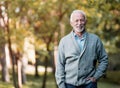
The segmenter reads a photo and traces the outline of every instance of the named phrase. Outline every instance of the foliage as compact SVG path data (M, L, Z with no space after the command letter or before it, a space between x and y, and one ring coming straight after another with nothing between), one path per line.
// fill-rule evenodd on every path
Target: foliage
M87 28L88 31L98 34L103 41L104 44L107 50L107 52L112 52L112 53L120 51L120 46L119 48L120 42L120 24L119 26L120 21L120 17L119 6L120 8L119 0L85 0L81 2L82 1L74 0L66 0L68 1L63 0L57 1L59 0L49 0L45 1L41 0L16 0L12 1L8 0L7 2L8 2L9 7L7 12L9 13L10 23L10 27L12 38L12 42L19 44L19 49L22 49L25 36L30 36L30 35L34 36L35 40L35 45L38 50L39 48L38 44L41 45L39 44L47 42L53 43L54 41L54 33L57 31L59 33L58 38L59 40L61 38L61 34L60 23L62 23L65 27L65 34L69 33L71 31L71 27L69 23L69 17L72 10L77 9L81 9L85 11L88 19ZM48 48L53 49L54 45L55 44L51 44ZM6 0L3 0L4 3ZM42 42L38 42L41 41L42 39Z

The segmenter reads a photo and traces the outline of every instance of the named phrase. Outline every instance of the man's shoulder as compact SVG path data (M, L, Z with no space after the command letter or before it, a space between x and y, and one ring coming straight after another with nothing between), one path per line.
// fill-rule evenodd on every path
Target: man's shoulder
M61 38L59 42L59 46L64 45L65 45L71 40L70 35L70 33Z
M68 34L61 38L61 41L66 41L71 38L71 33Z
M93 38L99 39L99 36L93 33L88 33L88 35L89 37L95 39Z

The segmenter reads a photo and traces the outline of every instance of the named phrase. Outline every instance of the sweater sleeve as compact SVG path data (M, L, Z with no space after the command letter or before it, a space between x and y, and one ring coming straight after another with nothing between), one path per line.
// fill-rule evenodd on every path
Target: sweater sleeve
M105 72L108 66L108 56L106 52L100 39L98 37L97 44L97 49L96 47L97 51L96 49L97 53L98 63L98 67L97 67L95 75L92 77L94 77L98 80Z
M64 47L61 39L58 49L58 57L56 61L56 68L55 75L57 84L59 88L65 88L65 73L64 69L66 68L64 68L65 64L65 62L64 49L63 51Z

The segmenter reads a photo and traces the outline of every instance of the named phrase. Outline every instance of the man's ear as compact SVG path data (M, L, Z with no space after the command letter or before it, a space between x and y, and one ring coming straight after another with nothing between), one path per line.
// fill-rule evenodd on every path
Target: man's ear
M72 21L71 23L70 21L70 25L73 27Z
M85 20L85 25L87 22L87 20Z

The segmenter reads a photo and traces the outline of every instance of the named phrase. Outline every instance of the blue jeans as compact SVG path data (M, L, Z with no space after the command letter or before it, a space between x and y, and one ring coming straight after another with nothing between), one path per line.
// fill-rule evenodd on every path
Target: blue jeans
M88 84L83 85L79 86L75 86L70 84L65 84L66 86L66 88L97 88L97 83L95 82L91 82Z

